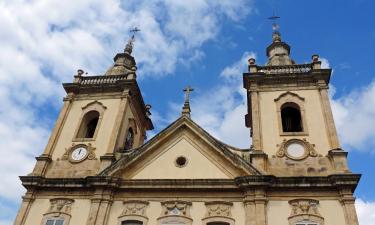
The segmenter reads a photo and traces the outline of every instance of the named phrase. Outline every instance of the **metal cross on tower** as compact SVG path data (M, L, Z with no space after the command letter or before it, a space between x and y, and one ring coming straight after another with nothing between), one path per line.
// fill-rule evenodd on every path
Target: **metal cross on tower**
M131 54L132 52L135 39L135 34L141 30L137 27L135 27L129 31L132 33L133 33L130 39L129 39L127 44L125 48L125 53Z
M140 31L142 31L137 27L135 27L129 31L132 33L133 33L132 38L134 39L135 34Z
M272 16L268 18L269 20L273 21L272 28L275 32L276 31L279 29L279 25L277 24L277 20L281 18L280 17L275 15L274 13Z

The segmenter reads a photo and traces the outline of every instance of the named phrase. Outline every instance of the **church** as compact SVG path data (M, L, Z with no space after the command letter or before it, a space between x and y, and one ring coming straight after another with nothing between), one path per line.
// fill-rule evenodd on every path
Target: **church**
M113 65L102 75L88 76L80 69L71 83L63 83L66 94L63 105L44 151L37 157L34 169L28 175L19 177L27 191L23 197L14 225L358 225L353 195L360 178L359 174L352 173L348 167L347 154L340 145L329 101L328 89L332 70L322 68L318 55L313 55L310 63L298 64L290 57L290 46L282 40L280 33L275 29L270 45L266 49L268 61L260 66L253 57L248 60L248 70L243 72L243 85L247 94L247 115L237 115L244 118L243 126L249 128L249 149L242 150L226 144L212 136L190 118L190 88L185 89L186 94L180 117L146 142L146 131L153 129L150 110L151 106L145 103L137 82L136 61L132 55L134 36L130 39L123 52L116 54Z

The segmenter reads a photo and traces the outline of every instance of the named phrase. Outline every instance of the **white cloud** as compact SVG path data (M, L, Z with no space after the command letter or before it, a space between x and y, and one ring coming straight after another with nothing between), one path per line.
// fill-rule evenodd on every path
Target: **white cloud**
M321 67L322 69L326 69L330 68L330 66L329 61L325 58L320 58L321 63Z
M375 80L367 86L360 89L354 90L349 93L338 98L333 98L331 101L334 116L341 143L346 147L352 150L367 151L375 152Z
M370 202L364 201L360 199L357 199L355 204L357 212L357 215L359 220L359 224L362 225L373 225L375 220L375 202Z

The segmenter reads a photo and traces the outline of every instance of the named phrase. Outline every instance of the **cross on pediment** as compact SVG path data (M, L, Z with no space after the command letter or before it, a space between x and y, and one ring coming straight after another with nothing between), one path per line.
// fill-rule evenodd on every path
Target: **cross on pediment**
M190 92L194 91L194 89L189 86L188 86L184 89L183 90L185 93L185 102L189 102L190 98Z

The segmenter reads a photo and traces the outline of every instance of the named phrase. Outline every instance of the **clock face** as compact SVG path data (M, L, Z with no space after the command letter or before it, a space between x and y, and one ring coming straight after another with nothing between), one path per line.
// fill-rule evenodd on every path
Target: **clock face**
M88 153L87 149L84 147L79 147L75 149L71 152L71 159L76 162L81 161L87 157Z

